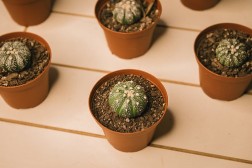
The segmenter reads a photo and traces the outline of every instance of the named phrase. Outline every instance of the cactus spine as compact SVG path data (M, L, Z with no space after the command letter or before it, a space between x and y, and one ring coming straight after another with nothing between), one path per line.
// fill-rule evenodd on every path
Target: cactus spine
M121 0L120 2L116 3L115 7L113 11L113 18L118 22L125 25L130 25L136 22L142 18L144 11L142 4L138 1L134 0Z
M120 117L130 118L138 116L145 110L148 101L143 87L139 85L132 81L128 81L124 82L120 82L115 85L112 89L109 95L109 104L113 111L117 113Z
M5 42L1 48L0 51L0 67L3 71L8 72L17 72L21 71L30 63L31 59L31 55L30 51L27 46L23 43L19 41L16 41L12 42Z
M241 43L236 39L223 39L223 40L219 42L219 44L216 49L216 56L219 62L223 65L227 67L238 67L242 64L244 63L248 56L246 52L246 48L245 44Z

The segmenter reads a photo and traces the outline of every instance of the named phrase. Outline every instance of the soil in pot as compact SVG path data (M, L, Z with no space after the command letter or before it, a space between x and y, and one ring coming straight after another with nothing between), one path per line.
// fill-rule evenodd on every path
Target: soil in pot
M252 37L248 34L244 32L237 30L232 29L220 28L206 34L206 36L201 39L197 52L198 57L201 63L207 68L213 72L220 75L228 77L242 77L252 73ZM246 48L246 53L247 53L249 57L244 62L241 66L232 67L228 67L221 64L218 60L216 56L216 49L222 39L238 39L240 42L245 44Z
M126 24L122 24L116 21L113 17L113 11L115 7L115 4L122 0L109 0L106 5L102 10L99 17L102 24L108 28L114 31L121 32L134 32L141 31L147 28L151 25L154 24L155 20L159 18L160 12L157 8L157 1L149 0L138 0L136 1L141 1L141 4L143 4L143 8L146 14L146 11L149 11L146 16L141 19L137 22L133 24L128 25Z
M112 78L106 82L101 85L96 91L92 99L92 103L91 107L95 117L102 124L106 127L114 131L126 133L129 133L143 130L151 126L161 119L164 114L165 103L161 93L156 86L151 83L151 82L140 76L131 74L127 74L123 75L119 75ZM127 118L119 117L110 107L108 101L108 97L110 92L114 85L120 82L124 82L127 81L133 81L142 86L144 89L148 98L148 103L146 108L144 112L140 116L133 118Z
M31 64L26 67L25 69L20 72L6 72L2 69L0 69L0 86L6 86L4 87L12 86L16 86L24 84L34 79L45 70L43 69L48 65L50 58L48 50L42 45L38 42L32 39L23 37L19 37L17 38L13 38L5 41L1 41L0 43L0 47L2 47L4 43L4 42L11 41L19 41L25 44L29 49L31 53Z

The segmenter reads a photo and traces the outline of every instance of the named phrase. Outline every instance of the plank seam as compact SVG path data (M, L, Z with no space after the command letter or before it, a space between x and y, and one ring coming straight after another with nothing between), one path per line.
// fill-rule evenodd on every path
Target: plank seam
M80 135L87 136L91 137L96 138L106 139L107 138L103 135L92 133L81 131L74 130L63 128L58 127L50 126L39 124L21 121L11 119L1 118L0 117L0 122L2 122L20 125L38 128L56 131L63 132L67 133ZM203 152L192 150L174 147L161 145L160 145L152 143L148 146L151 147L152 147L165 150L173 151L190 154L207 157L225 160L237 162L241 163L252 164L252 161L250 160L226 156L215 154Z

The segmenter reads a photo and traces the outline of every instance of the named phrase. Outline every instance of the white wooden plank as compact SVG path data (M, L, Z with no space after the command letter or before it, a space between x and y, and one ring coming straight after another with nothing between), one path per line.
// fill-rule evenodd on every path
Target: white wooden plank
M214 100L206 96L200 88L175 84L163 83L169 95L169 111L173 118L172 130L166 132L170 124L168 120L164 120L163 124L158 133L156 138L153 143L162 145L171 146L193 150L209 153L217 154L245 159L252 160L252 155L251 150L252 146L250 130L252 126L251 117L252 119L251 107L252 95L246 95L234 101L229 102ZM12 108L6 105L4 101L0 99L0 117L10 119L45 125L67 129L82 131L98 134L103 134L101 129L96 123L89 112L88 103L88 96L94 84L105 74L101 73L54 66L51 72L51 79L55 79L50 92L46 100L40 105L32 109L18 110Z
M51 46L53 53L53 57L52 62L57 63L71 65L95 69L100 69L110 71L123 68L136 68L145 70L156 75L161 78L165 79L174 80L192 83L198 83L198 75L197 64L194 56L193 47L194 40L196 37L197 33L182 30L170 29L159 27L156 30L153 44L148 52L142 56L134 59L127 60L119 58L110 52L104 35L102 30L99 26L95 19L77 17L73 16L68 16L57 14L52 14L50 18L44 23L38 26L30 27L29 26L28 31L38 34L45 38Z
M214 167L245 168L251 167L251 165L247 164L200 156L188 154L148 147L143 150L133 153L126 153L120 152L112 148L104 139L94 138L83 136L42 129L23 126L5 123L0 122L0 133L5 136L1 136L0 147L1 150L0 155L0 167L9 168L25 168L29 167L44 168L44 167L51 168L59 167L64 168L74 167L79 168L87 167L92 168L100 168L98 167L107 168L113 167L124 168L129 167L133 168L142 167L150 168L157 167L162 168L171 167L190 168L201 167L210 168Z

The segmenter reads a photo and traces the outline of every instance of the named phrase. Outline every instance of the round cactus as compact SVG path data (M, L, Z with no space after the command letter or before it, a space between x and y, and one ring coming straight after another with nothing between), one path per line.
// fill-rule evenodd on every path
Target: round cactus
M3 71L10 72L17 72L21 71L29 64L31 59L31 55L30 51L27 46L23 43L19 41L15 41L13 42L5 42L1 48L0 51L0 69L1 67Z
M223 40L219 42L219 44L216 49L216 56L219 62L223 65L227 67L237 67L241 65L247 58L248 56L246 52L246 48L245 44L241 43L236 39L223 39Z
M148 101L143 87L139 85L132 81L128 81L124 82L120 82L115 85L112 89L109 95L109 104L113 111L117 113L120 117L130 118L138 116L144 111Z
M130 25L136 22L142 18L143 14L143 7L141 3L135 0L121 0L120 2L116 3L115 7L113 11L113 18L118 22L125 25Z

